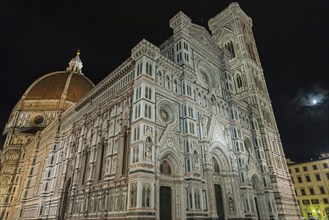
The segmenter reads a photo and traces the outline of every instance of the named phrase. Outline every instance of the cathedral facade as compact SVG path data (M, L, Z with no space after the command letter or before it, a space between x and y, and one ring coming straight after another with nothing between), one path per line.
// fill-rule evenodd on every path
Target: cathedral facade
M252 30L252 20L242 11L237 3L233 3L209 21L210 33L203 27L192 23L191 19L181 12L174 16L169 22L174 34L158 47L143 39L132 49L130 57L96 86L82 73L82 63L78 54L70 62L66 70L47 74L35 81L26 91L13 109L5 128L6 139L1 155L0 180L0 219L176 219L269 219L300 219L299 212L264 77Z

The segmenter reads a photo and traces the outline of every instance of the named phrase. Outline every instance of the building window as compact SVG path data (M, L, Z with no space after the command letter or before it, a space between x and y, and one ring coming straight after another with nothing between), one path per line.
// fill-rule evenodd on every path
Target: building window
M314 192L314 189L313 188L309 188L310 194L312 195L316 194Z
M134 113L135 119L136 119L140 117L141 108L140 104L139 104L135 106L135 115Z
M230 52L231 58L234 58L235 57L235 53L233 43L232 41L228 41L230 42L226 43L224 47L226 48L224 49L226 49Z
M296 173L299 173L300 172L298 167L295 168Z
M304 195L306 195L305 189L302 188L301 190L301 194Z
M324 198L323 200L324 204L328 204L329 202L327 198Z
M141 87L138 87L137 89L136 87L135 98L136 101L140 99L141 97Z
M328 168L328 164L327 163L323 163L323 168L326 168L324 169Z
M243 86L242 81L240 76L238 75L236 79L237 81L237 87L240 88Z
M321 178L319 174L315 174L316 179L317 181L321 181Z
M311 182L310 176L306 175L305 177L307 182Z
M298 179L298 183L302 183L303 181L302 182L302 178L303 177L299 176L296 178Z
M195 134L194 123L193 122L189 122L189 133L194 134Z
M200 194L197 192L195 192L194 196L195 194L195 209L201 209L200 204Z
M202 190L202 198L204 206L204 208L203 206L204 210L207 210L207 204L206 191L204 190Z
M305 165L303 168L303 171L308 171L307 167Z
M302 200L303 205L307 205L310 204L309 200L305 199L307 200Z
M313 166L313 170L318 170L317 165L313 165L312 168Z
M44 191L47 191L48 189L48 183L45 183Z
M187 95L190 96L192 96L192 89L190 85L188 83L186 86Z
M133 141L139 140L140 132L140 128L138 127L136 128L134 128L134 132Z
M152 117L151 110L151 106L147 104L145 104L144 111L144 117L151 119Z
M325 190L323 186L319 186L319 189L321 194L325 194Z
M103 171L103 165L105 162L104 163L105 157L106 156L104 156L106 152L106 145L103 141L103 143L101 143L101 147L100 158L97 159L100 159L100 166L98 176L98 180L101 180L102 179ZM97 155L99 152L98 150L98 152Z
M241 170L240 175L240 179L243 184L245 182L243 170L242 172Z
M150 63L146 63L146 74L150 75L151 77L152 75L152 65Z
M142 72L142 63L139 63L137 66L137 74L135 75L139 76Z
M311 199L312 204L319 204L319 200L317 199Z
M145 87L145 98L151 100L152 98L152 89L148 87Z

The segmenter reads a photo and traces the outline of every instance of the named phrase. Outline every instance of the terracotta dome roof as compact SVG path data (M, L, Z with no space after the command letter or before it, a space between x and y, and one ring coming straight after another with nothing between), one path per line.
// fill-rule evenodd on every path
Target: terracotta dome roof
M44 75L34 82L26 92L25 100L50 100L59 99L63 98L63 95L66 96L66 100L76 102L81 98L95 86L88 78L81 74L76 72L64 71L55 72Z

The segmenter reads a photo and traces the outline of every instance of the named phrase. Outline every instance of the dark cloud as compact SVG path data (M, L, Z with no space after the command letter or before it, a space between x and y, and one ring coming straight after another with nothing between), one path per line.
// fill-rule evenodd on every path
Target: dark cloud
M297 93L290 102L288 106L287 112L289 116L293 116L293 119L298 120L313 120L314 122L319 121L328 120L328 99L329 91L323 88L318 85L312 85L310 89L299 89Z

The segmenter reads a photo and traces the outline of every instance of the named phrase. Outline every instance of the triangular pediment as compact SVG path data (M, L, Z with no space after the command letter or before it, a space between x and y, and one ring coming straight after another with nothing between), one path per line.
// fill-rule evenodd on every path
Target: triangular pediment
M225 136L225 128L224 124L218 121L215 117L210 117L211 121L209 131L209 136L210 142L216 142L220 143L224 146L226 146L226 141L227 143Z
M158 141L160 148L160 152L169 148L175 151L177 151L178 146L179 148L179 143L176 139L176 136L171 126L167 126L163 131L161 135L161 137Z
M227 37L227 36L231 37L232 35L232 30L227 27L224 27L220 35L220 39L223 39Z
M209 33L205 28L195 24L192 24L190 31L190 35L199 41L199 43L206 47L212 51L217 54L220 54L220 50L218 46Z

